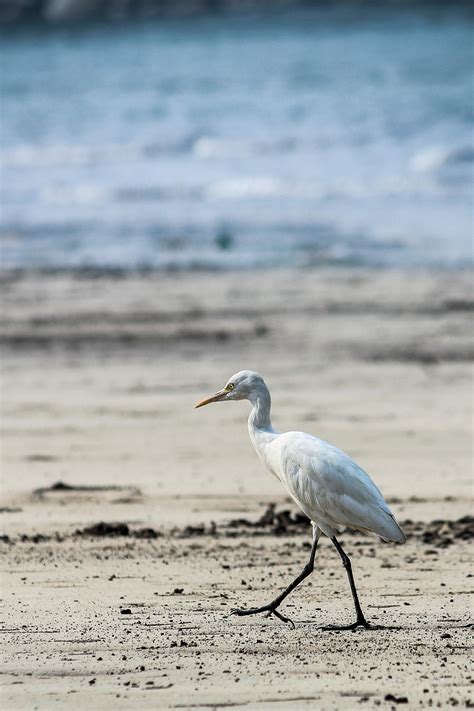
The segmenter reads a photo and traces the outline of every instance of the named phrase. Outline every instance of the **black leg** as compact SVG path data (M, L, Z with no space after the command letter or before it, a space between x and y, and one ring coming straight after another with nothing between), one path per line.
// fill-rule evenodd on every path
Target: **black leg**
M373 625L368 623L362 611L359 600L352 571L352 568L350 559L340 545L335 536L331 539L342 560L343 565L346 570L349 581L356 612L356 620L354 623L347 625L331 625L325 626L321 629L330 630L353 630L358 627L362 627L366 629L401 629L397 627L386 627L379 625Z
M267 616L274 615L284 622L289 622L294 628L294 622L277 611L277 609L284 599L307 577L313 572L316 552L318 541L321 533L319 529L314 526L313 533L313 542L309 560L300 573L281 594L268 604L257 608L253 608L245 609L235 608L231 610L231 614L242 616L250 615L267 612Z

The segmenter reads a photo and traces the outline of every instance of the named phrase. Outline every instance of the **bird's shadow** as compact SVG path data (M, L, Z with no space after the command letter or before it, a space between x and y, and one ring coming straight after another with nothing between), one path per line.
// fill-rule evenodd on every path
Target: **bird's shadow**
M314 629L321 631L336 632L365 632L369 633L373 631L413 631L426 630L442 632L449 630L453 630L474 629L474 621L448 623L450 621L432 624L421 624L385 625L375 623L371 624L367 628L360 626L355 627L347 626L340 626L322 625L313 619L306 620L294 620L295 629L299 626L309 625Z

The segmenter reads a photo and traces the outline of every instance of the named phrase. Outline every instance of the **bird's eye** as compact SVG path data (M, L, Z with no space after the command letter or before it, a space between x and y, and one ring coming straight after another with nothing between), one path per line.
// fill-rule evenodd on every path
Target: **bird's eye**
M234 389L234 387L235 387L233 383L229 383L227 386L227 390L231 390L230 391Z

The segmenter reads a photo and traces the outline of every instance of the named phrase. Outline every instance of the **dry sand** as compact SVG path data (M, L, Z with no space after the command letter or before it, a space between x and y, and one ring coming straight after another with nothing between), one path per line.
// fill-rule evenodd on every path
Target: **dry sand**
M472 414L472 275L467 272L373 272L337 270L254 274L22 275L3 277L2 372L2 634L4 646L2 709L109 709L178 708L315 709L467 707L472 699L469 660L472 576L469 562L472 504L471 418ZM220 387L233 372L242 368L259 369L272 388L274 423L279 429L305 429L349 451L372 475L410 536L406 546L385 545L372 538L344 534L368 618L402 627L398 630L341 632L320 631L319 625L353 619L350 594L340 561L327 540L322 542L315 572L284 604L283 611L295 619L295 630L274 619L228 617L231 607L266 603L296 575L308 556L310 530L278 517L266 526L251 526L274 501L279 512L289 507L278 483L262 470L246 435L247 403L234 403L193 411L194 401ZM102 521L123 523L116 531L86 528ZM57 481L72 487L50 488Z

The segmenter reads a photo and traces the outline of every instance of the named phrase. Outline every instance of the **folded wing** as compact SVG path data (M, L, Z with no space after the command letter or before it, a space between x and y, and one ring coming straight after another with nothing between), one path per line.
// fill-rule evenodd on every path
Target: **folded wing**
M282 436L280 446L281 464L285 473L285 481L293 497L302 507L305 512L317 523L319 518L335 529L348 527L373 532L386 540L405 542L405 536L395 520L393 515L379 490L366 472L349 456L334 446L305 433L292 432Z

